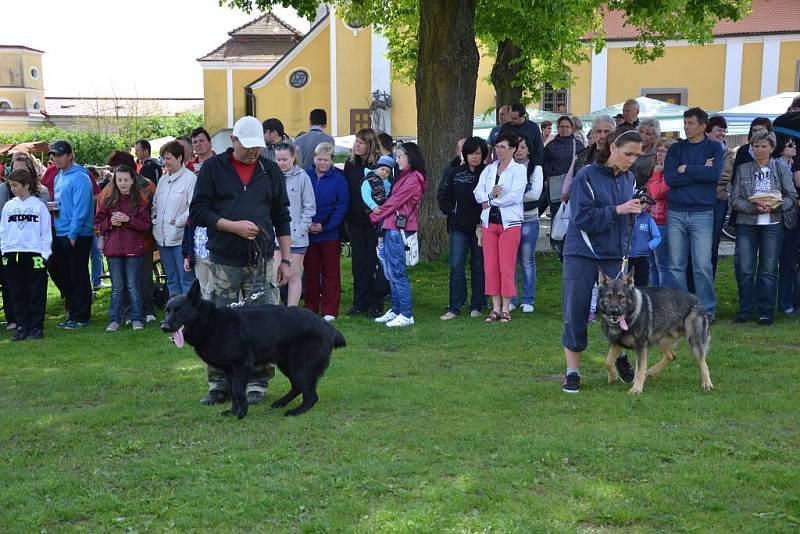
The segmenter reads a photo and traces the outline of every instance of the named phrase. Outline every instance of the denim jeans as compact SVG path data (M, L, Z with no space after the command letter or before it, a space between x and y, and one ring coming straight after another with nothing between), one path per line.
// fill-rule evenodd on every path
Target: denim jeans
M739 311L736 315L751 318L755 307L759 317L773 318L776 296L778 267L783 231L783 224L757 225L737 224L737 238L735 252L735 271L739 295Z
M170 297L188 293L195 278L193 271L187 272L184 269L184 260L180 245L167 247L161 246L158 247L161 259L161 263L167 278L167 285Z
M471 286L470 305L470 310L482 311L485 307L486 301L484 292L485 280L483 264L483 251L478 245L478 240L475 231L469 232L458 230L451 230L449 244L450 266L449 311L455 314L459 314L462 307L466 302L467 296L466 270L465 266L467 253L470 255Z
M110 322L122 323L122 293L127 290L130 301L130 314L131 320L142 321L142 309L139 280L139 271L142 260L141 256L137 257L107 257L112 284L109 311Z
M410 284L406 273L405 254L405 244L401 232L397 230L386 230L384 237L384 257L383 262L385 275L390 285L391 299L391 311L399 315L401 314L408 318L412 317L412 297Z
M667 231L667 225L657 225L658 229L661 235L661 241L654 251L656 267L658 274L658 282L653 286L662 287L674 287L674 285L671 281L671 276L669 270L669 253Z
M714 207L713 214L714 218L713 225L713 237L711 253L711 257L713 273L715 280L717 269L719 246L723 227L728 208L728 201L718 199Z
M103 272L103 256L98 247L98 236L94 234L91 249L91 270L92 286L95 287L100 285Z
M516 277L522 279L522 304L535 305L536 283L536 259L535 255L537 242L539 237L539 221L536 219L531 221L523 222L521 228L521 238L517 258L520 269L516 271ZM516 307L517 303L517 296L512 297L512 302Z
M716 315L716 300L711 259L711 251L713 239L713 209L703 211L691 212L667 210L667 235L669 255L669 269L671 277L671 283L675 288L687 291L687 264L691 256L693 279L697 295L707 314Z
M800 304L796 297L798 293L797 276L798 249L800 246L800 226L789 230L784 227L784 235L779 259L778 300L778 306L782 311L786 311L795 308Z

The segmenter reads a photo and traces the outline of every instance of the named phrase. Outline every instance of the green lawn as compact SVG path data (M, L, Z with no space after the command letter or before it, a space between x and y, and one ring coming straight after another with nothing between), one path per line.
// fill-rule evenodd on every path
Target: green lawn
M583 391L574 397L559 390L564 364L560 343L560 266L551 256L541 257L536 312L506 325L463 317L444 324L438 318L446 301L448 272L443 262L412 269L416 326L393 331L363 318L337 320L349 346L336 352L319 389L320 401L311 412L294 419L264 405L253 407L243 421L219 416L220 408L199 405L205 389L204 367L188 348L179 351L157 328L104 334L108 289L95 304L92 327L65 333L54 327L61 303L51 298L44 342L2 342L0 378L0 532L122 531L293 532L780 532L800 529L800 461L798 431L799 321L781 318L771 328L732 325L736 297L730 258L720 260L720 321L713 328L709 364L715 390L701 392L698 368L683 344L677 361L658 377L647 381L641 398L629 397L626 384L607 385L603 365L605 348L598 325L592 325L583 370ZM280 374L269 387L270 401L287 391L288 381ZM343 311L350 306L349 264L345 265Z

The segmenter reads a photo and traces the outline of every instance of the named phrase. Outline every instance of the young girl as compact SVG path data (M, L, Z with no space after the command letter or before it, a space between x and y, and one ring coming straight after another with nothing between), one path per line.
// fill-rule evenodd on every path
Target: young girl
M109 310L110 322L106 329L107 333L118 331L121 321L123 288L127 289L131 305L131 322L133 330L143 330L142 305L138 275L144 251L144 237L150 226L150 214L148 205L140 197L135 171L128 166L120 165L115 168L113 178L110 183L111 193L99 206L95 218L95 224L104 240L104 253L107 259L112 281L111 301Z
M283 173L286 181L286 189L290 204L291 224L291 258L293 266L291 275L288 281L287 306L298 306L301 294L304 257L309 244L309 228L312 223L312 219L316 212L316 204L314 192L310 177L298 164L294 146L290 144L279 144L275 150L276 163ZM277 269L281 262L280 248L276 248L273 264L275 272L277 277Z
M30 192L38 191L38 177L25 168L12 171L7 180L9 188L16 197L6 203L2 210L2 219L0 223L0 248L3 252L2 262L4 267L11 300L10 305L13 309L17 322L17 329L13 341L43 338L43 324L47 293L47 273L44 262L50 257L52 243L51 218L45 204Z

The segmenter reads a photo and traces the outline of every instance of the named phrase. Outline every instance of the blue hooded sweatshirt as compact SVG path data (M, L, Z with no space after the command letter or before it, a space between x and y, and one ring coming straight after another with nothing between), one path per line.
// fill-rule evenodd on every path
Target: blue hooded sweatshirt
M339 228L343 222L348 210L350 195L348 184L346 178L339 170L332 166L322 177L318 177L315 169L312 165L305 170L311 179L316 201L316 213L312 219L312 223L322 223L322 232L317 234L309 233L309 243L315 243L339 239Z
M578 171L573 183L569 200L570 220L566 234L563 255L605 260L620 260L627 250L629 235L629 215L620 215L616 213L616 206L624 203L632 198L635 184L634 174L629 171L614 176L612 168L594 163Z
M54 201L59 203L59 212L54 222L57 237L67 237L71 240L75 240L79 236L91 236L93 232L94 214L93 190L88 172L81 165L74 164L67 170L61 170L55 178L54 187Z
M632 231L629 257L648 257L651 250L655 249L661 242L662 238L657 226L653 218L647 210L643 210L636 218Z

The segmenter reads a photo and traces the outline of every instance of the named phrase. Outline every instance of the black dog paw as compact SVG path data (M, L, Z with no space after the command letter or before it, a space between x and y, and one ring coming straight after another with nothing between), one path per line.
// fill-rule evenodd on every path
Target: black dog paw
M222 417L223 416L229 416L234 415L232 410L225 410L221 412Z

